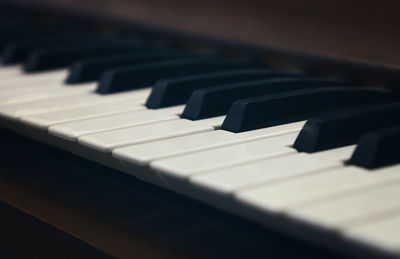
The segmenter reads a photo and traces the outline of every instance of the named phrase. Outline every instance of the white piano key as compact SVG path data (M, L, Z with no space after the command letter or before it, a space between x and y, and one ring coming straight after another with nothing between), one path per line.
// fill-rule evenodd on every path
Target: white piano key
M62 88L67 88L67 84L66 86L63 82L57 81L48 81L50 82L36 83L21 85L17 87L13 86L0 88L0 97L4 98L8 97L12 97L25 94L32 94L36 92L54 89L55 87L57 88L64 87ZM73 86L68 86L69 89Z
M48 82L63 82L68 74L68 69L61 69L63 70L58 70L42 72L38 73L22 73L18 75L14 75L9 77L4 77L0 78L0 88L5 88L22 86L27 85L38 84Z
M157 140L198 133L208 131L215 130L215 127L222 125L224 116L223 116L195 121L184 119L177 119L145 125L135 127L131 127L122 129L91 134L81 137L77 140L81 144L103 152L110 152L116 148L128 145L138 144Z
M27 87L17 87L17 88L5 91L0 91L0 107L18 103L29 102L37 100L43 100L49 98L60 96L69 96L77 94L88 93L93 92L96 88L96 83L90 83L82 84L78 86L68 86L58 82L50 82L42 85L40 88L30 89Z
M296 153L297 151L289 146L295 139L298 133L291 133L283 135L255 140L233 145L193 153L154 161L149 166L154 170L169 184L172 189L187 188L189 177L195 175L226 167L237 165L259 159L264 159Z
M6 78L7 77L17 76L21 76L22 74L23 73L20 65L15 65L11 66L0 66L0 82Z
M178 114L182 112L185 106L173 106L175 107L153 110L148 110L132 111L95 118L65 123L64 123L49 127L49 133L56 136L72 141L77 141L78 137L85 135L124 128L138 126L163 121L177 119L179 118Z
M271 137L292 132L298 132L301 128L304 122L298 122L289 124L255 130L239 133L234 133L222 130L209 131L196 134L156 141L119 148L113 149L113 156L121 161L122 164L125 168L125 172L135 176L138 178L151 183L163 186L163 183L155 172L148 169L149 163L154 160L211 149L218 147L226 146L251 140L259 138Z
M310 174L317 171L324 170L334 167L339 167L343 166L343 161L349 158L354 150L355 146L350 146L311 154L305 153L295 153L287 156L253 162L237 166L214 171L190 177L190 182L194 191L198 192L198 197L205 194L208 196L212 195L219 196L230 196L235 192L240 192L241 189L247 189L256 188L260 185L280 181L301 176L301 175Z
M321 227L331 229L341 229L352 224L360 224L360 222L365 222L372 218L383 217L387 214L390 214L392 211L400 209L400 203L398 199L400 192L400 182L395 182L393 183L377 187L369 188L363 191L346 195L329 200L325 200L312 204L292 209L287 212L291 216Z
M10 105L4 107L0 107L0 114L11 119L16 119L25 116L67 109L77 107L86 107L95 104L106 104L112 102L121 102L129 99L133 104L136 103L143 104L151 90L147 88L142 90L132 91L116 94L106 95L102 95L91 92L85 92L71 96L70 95L64 96L55 96L55 97L43 100L37 100Z
M346 166L338 169L326 170L303 176L279 182L266 183L256 187L239 190L235 192L235 196L242 204L269 211L285 211L290 209L325 200L338 196L342 196L351 193L364 191L369 188L387 184L393 182L400 181L400 166L395 166L378 169L373 172L358 167L350 166Z
M8 98L17 96L22 95L37 93L37 92L49 90L62 87L63 88L69 89L72 87L66 85L62 82L56 81L51 81L49 82L27 84L16 87L13 86L0 88L0 97L4 99L8 97Z
M52 112L48 112L20 118L21 121L29 125L40 129L45 130L49 127L57 124L66 123L74 121L88 119L126 112L131 111L145 110L147 108L140 104L143 102L135 102L135 100L123 100L118 102L96 104L88 106L65 109L60 110Z
M369 221L363 224L354 226L350 226L344 230L344 235L348 237L356 240L365 244L369 246L373 246L385 249L394 252L400 252L400 210L395 212L390 216L381 218L377 220Z
M249 131L238 133L234 133L223 130L219 130L190 135L135 145L115 149L113 152L113 156L131 163L136 163L144 165L149 163L155 160L209 149L247 141L260 138L275 136L292 132L297 132L301 129L305 122L305 121L282 125Z

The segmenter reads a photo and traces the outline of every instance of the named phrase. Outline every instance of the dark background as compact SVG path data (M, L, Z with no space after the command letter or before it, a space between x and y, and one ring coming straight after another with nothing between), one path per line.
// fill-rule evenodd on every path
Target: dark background
M400 2L393 0L368 1L348 0L323 1L313 0L254 0L248 1L230 0L204 0L200 1L180 0L60 0L13 0L8 2L39 6L56 6L74 10L83 10L88 12L134 20L175 29L179 31L186 31L264 46L271 46L280 48L349 59L359 61L396 66L400 65L400 52L398 48L400 44L400 35L398 31L400 20L398 13Z

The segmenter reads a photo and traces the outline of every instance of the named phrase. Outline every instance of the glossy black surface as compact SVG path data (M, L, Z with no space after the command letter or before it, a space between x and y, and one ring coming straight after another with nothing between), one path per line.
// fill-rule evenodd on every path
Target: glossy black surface
M185 76L215 71L221 71L232 68L238 68L247 66L246 64L233 62L231 61L213 58L201 57L196 58L180 59L171 61L157 62L146 65L121 68L122 69L115 69L105 72L100 79L98 87L96 91L102 94L111 93L152 86L152 85L159 80L181 76Z
M344 88L327 88L307 89L246 99L236 101L230 109L221 128L234 132L239 132L289 123L308 119L313 116L351 108L360 105L370 105L374 103L389 100L392 96L391 91L376 89L342 87Z
M193 92L189 99L181 117L192 120L198 120L226 114L233 102L239 99L252 97L261 96L289 91L294 91L299 89L316 88L331 86L339 86L343 85L343 82L339 80L314 77L295 78L276 75L276 78L234 84L230 84L206 88L200 89ZM259 111L261 114L262 110Z
M356 149L353 154L348 163L354 165L360 166L368 169L372 169L391 165L400 163L399 149L400 143L400 127L398 126L390 128L385 128L378 130L369 132L362 136L358 144ZM400 125L400 123L396 124Z
M381 105L346 111L330 114L315 118L312 118L307 121L297 138L294 144L294 148L301 152L315 152L333 148L357 143L361 135L369 131L381 128L388 127L399 124L398 120L395 118L400 118L400 103L391 103Z
M150 95L146 103L146 107L153 109L162 108L186 103L193 91L202 88L225 84L231 84L249 81L253 81L281 76L287 77L302 76L298 73L264 68L247 68L245 69L235 69L224 71L184 77L162 80L158 81L153 87Z
M196 56L193 54L166 49L158 49L154 47L148 46L148 48L141 49L131 53L126 53L114 55L106 57L97 57L97 58L81 60L77 62L70 67L69 74L66 80L66 84L77 84L90 81L98 80L105 71L112 69L119 69L124 67L139 66L154 62L178 59L185 57Z

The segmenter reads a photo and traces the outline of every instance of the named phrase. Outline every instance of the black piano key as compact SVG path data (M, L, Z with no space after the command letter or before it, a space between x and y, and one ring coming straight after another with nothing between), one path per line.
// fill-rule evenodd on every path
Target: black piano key
M234 132L239 132L294 122L307 119L311 117L348 108L384 101L392 98L392 92L384 89L339 87L325 87L314 89L306 89L240 100L236 101L231 107L222 125L222 129Z
M104 42L81 44L80 43L74 44L68 44L60 46L50 47L33 51L25 61L23 67L25 72L34 72L65 67L80 59L110 55L118 53L122 53L131 51L135 51L144 46L142 43L138 43L114 40Z
M3 50L7 44L13 41L22 41L36 39L41 38L39 37L55 36L59 35L64 34L69 31L65 28L61 28L56 26L48 26L43 28L35 29L30 29L26 31L19 31L19 30L7 32L0 33L0 49Z
M301 76L300 73L291 72L280 70L270 70L263 68L255 68L251 69L235 69L227 71L197 75L185 77L157 81L153 87L150 95L147 100L146 105L148 108L155 109L167 107L186 103L193 91L201 88L224 84L258 80L276 77L283 77Z
M45 35L36 35L31 39L14 40L6 44L3 49L1 55L3 65L4 64L13 64L22 61L27 58L28 54L32 51L38 48L43 48L66 44L87 43L93 42L95 43L106 38L103 36L86 33L80 33L60 32L59 34Z
M193 92L189 99L181 117L192 120L197 120L222 115L227 113L232 103L238 99L270 94L307 88L335 86L339 86L343 85L343 82L339 80L315 77L293 78L283 78L268 79L257 81L234 84L230 84L212 87L200 89Z
M300 152L315 152L347 145L354 144L358 141L362 134L376 129L393 126L398 124L397 120L400 116L400 103L388 103L365 108L329 114L314 118L309 119L299 134L293 146Z
M141 66L136 66L117 69L105 72L100 79L98 87L96 91L101 94L113 93L126 90L151 86L157 81L163 79L172 78L180 76L186 76L194 74L198 74L235 68L245 67L249 65L238 63L226 60L220 60L215 58L203 57L196 58L181 59L170 61L157 62Z
M400 163L400 156L398 151L400 144L400 126L396 126L396 127L380 129L381 130L372 131L363 135L360 140L353 154L348 162L348 164L354 165L370 169L387 166ZM397 117L392 119L397 120Z
M102 74L104 72L109 69L118 68L129 66L137 66L152 62L166 60L172 60L187 57L195 57L195 55L183 52L179 52L175 50L163 49L150 49L148 50L121 54L100 58L94 58L92 59L79 61L71 66L66 82L68 84L74 84L97 80Z

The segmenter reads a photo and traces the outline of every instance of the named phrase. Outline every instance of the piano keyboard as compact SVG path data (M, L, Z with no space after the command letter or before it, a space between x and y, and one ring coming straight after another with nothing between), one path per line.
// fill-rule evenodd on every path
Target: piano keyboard
M251 60L245 60L179 48L171 44L158 44L140 39L106 35L64 24L46 25L14 16L3 19L0 14L0 42L2 66L0 70L0 124L5 128L98 162L143 180L204 202L216 207L309 240L321 243L364 258L373 250L397 258L400 254L400 157L396 150L400 144L400 101L398 93L381 87L368 87L348 82L343 79L309 75L305 72L266 67Z

